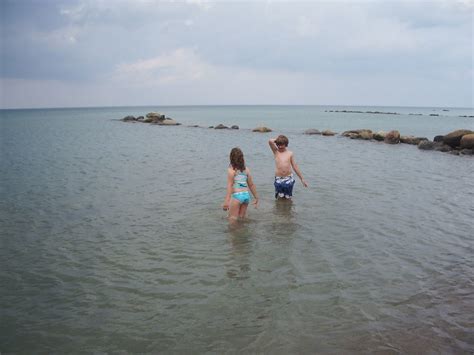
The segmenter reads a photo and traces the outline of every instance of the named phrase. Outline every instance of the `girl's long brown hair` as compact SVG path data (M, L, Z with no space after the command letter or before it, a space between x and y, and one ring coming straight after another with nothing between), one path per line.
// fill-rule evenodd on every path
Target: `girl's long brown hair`
M230 163L231 165L234 170L239 170L243 172L246 168L245 166L245 162L243 153L240 148L235 148L231 149L230 156Z

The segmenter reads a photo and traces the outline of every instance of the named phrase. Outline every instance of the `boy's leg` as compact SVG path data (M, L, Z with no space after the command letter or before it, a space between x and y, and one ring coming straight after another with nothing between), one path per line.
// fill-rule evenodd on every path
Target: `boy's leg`
M285 194L285 198L290 199L292 198L293 190L294 185L296 181L295 180L293 177L291 177L288 182L287 189L287 193Z
M275 193L275 198L278 198L282 196L279 196L280 194L280 182L279 178L275 177L274 183Z

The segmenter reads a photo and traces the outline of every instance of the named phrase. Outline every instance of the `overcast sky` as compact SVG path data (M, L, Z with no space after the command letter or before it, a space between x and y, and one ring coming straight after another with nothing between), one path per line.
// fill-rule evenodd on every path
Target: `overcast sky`
M473 62L474 0L416 1L322 1L304 2L261 1L234 2L180 1L46 0L0 0L1 26L1 108L32 107L225 104L278 104L432 106L473 107Z

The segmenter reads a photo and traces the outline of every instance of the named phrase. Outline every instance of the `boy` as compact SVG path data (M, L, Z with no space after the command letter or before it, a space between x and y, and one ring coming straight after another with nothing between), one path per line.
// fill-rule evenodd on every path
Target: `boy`
M295 183L295 179L293 178L292 169L293 169L300 179L304 187L308 186L301 173L298 166L295 161L293 152L289 151L287 148L289 142L287 136L281 135L274 139L270 139L268 143L274 155L276 167L274 184L275 188L275 198L282 198L291 199L293 187Z

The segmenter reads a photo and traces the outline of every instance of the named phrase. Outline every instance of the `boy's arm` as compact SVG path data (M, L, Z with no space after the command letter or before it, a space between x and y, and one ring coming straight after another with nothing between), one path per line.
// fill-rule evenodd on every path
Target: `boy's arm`
M227 180L226 195L224 201L224 202L222 205L223 210L228 210L230 202L232 190L233 180L234 177L232 172L231 169L228 169Z
M278 150L275 143L276 138L272 139L271 138L268 142L269 145L273 153L275 154Z
M250 176L250 172L248 169L248 185L251 192L255 199L256 200L252 203L255 204L257 207L259 199L257 193L255 184L253 183L253 179L251 175Z
M297 175L300 179L304 187L308 187L308 186L302 175L302 174L298 166L295 161L294 156L292 153L291 156L290 161L293 169L296 173Z

